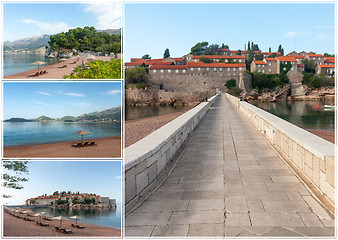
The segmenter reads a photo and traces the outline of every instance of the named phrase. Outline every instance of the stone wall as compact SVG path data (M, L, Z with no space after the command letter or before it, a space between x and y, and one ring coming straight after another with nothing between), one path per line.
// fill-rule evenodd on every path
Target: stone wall
M206 102L201 103L195 107L141 140L134 144L126 148L124 166L125 196L126 212L133 206L142 198L158 186L158 179L183 143L198 124L209 109L216 97L215 95Z
M284 155L285 158L291 162L291 165L295 166L300 177L305 177L311 184L331 206L334 206L335 200L335 164L334 160L335 152L335 145L292 124L246 102L240 101L236 98L227 94L227 96L238 109L246 115L249 119L258 129L267 140L272 143L275 148Z
M153 88L142 89L132 88L126 88L125 91L125 99L126 105L149 104L169 104L173 103L173 101L181 103L189 103L199 101L208 97L212 96L219 92L219 89L214 90L210 90L204 93L194 92L189 92L171 91L161 90Z
M163 69L149 70L150 76L148 80L149 83L157 86L161 89L164 89L170 91L195 92L216 91L216 89L220 89L222 92L226 89L224 85L226 81L231 79L235 79L238 86L240 78L240 73L243 73L245 69L239 70L239 68L213 68L201 68L175 69Z

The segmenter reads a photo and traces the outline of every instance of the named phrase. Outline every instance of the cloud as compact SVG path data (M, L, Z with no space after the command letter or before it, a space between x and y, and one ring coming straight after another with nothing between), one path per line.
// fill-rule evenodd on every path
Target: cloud
M114 179L120 180L121 178L121 176L115 176Z
M308 32L287 32L284 36L288 38L291 38L299 36L311 34Z
M84 94L78 93L64 93L64 95L66 95L76 97L84 97Z
M55 107L55 105L47 104L47 103L34 100L33 101L34 103L39 105L51 107Z
M71 106L81 108L96 109L98 109L98 107L92 105L92 103L88 102L73 102L69 103Z
M36 92L41 95L51 96L52 94L44 92L38 91Z
M122 92L119 90L111 90L103 94L112 95L120 94Z
M93 13L97 21L97 23L96 28L99 29L103 30L108 29L116 29L121 28L121 2L105 1L107 2L101 2L89 3L85 5L85 11Z
M20 22L27 24L34 24L42 31L46 34L50 34L62 32L67 31L70 29L72 29L73 28L66 23L62 22L49 23L45 22L39 22L32 19L24 19Z

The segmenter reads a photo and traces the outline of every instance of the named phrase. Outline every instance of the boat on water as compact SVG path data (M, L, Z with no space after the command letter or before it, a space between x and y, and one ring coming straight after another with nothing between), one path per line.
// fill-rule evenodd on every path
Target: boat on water
M332 111L336 110L336 106L334 105L324 105L324 110L327 111Z

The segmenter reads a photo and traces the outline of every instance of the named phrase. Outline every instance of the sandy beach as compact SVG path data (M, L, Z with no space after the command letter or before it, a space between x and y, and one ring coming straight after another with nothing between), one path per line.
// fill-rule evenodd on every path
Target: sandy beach
M26 221L11 215L9 213L3 212L3 237L12 237L19 236L24 237L35 236L40 236L65 237L93 236L114 237L121 237L121 230L112 228L105 227L83 223L78 224L85 227L82 229L72 228L71 223L75 223L75 221L62 220L62 227L72 231L72 234L65 234L53 231L54 226L60 226L60 221L58 220L47 221L43 220L43 222L48 223L50 226L40 226L35 224L35 221ZM39 217L28 217L35 220L39 220ZM23 216L26 214L20 214Z
M28 79L32 80L41 79L62 79L63 75L68 75L73 72L73 70L77 65L81 65L83 60L84 64L88 64L88 59L86 59L86 56L75 56L73 57L68 59L64 61L62 61L58 63L46 66L43 65L39 67L39 71L47 71L47 74L39 75L41 76L32 77L28 77L28 75L35 74L38 70L38 68L28 71L15 74L3 77L5 78L3 79ZM100 60L107 61L111 59L111 57L107 56L95 56L95 60ZM66 65L66 67L61 68L59 68L63 66ZM73 63L75 64L70 64Z
M114 136L114 137L110 137L91 139L86 139L83 141L94 141L98 146L80 147L82 148L71 147L71 145L80 142L78 141L71 141L67 142L53 143L34 145L17 146L9 147L4 147L4 158L121 158L121 136Z
M129 120L125 122L125 147L127 147L135 143L150 134L169 122L173 120L185 112L186 111L181 111L183 112L177 112L164 115L162 115L133 120Z

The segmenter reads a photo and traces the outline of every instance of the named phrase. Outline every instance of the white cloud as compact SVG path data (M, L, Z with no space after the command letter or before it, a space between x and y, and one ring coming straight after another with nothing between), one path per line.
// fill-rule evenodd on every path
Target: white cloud
M44 102L37 101L33 100L34 103L39 105L51 107L55 107L55 105L48 104Z
M120 180L121 178L121 176L115 176L114 179Z
M115 95L121 93L121 91L119 90L111 90L105 93L106 94L111 95Z
M84 97L84 94L78 93L63 93L66 95L76 97Z
M333 26L323 25L316 25L315 28L320 29L329 29L333 28Z
M52 34L67 31L70 29L72 29L73 28L66 23L62 22L49 23L45 22L39 22L32 19L25 19L20 22L27 24L34 24L45 34Z
M284 35L286 36L284 37L291 38L299 36L311 34L308 32L288 32Z
M117 1L116 2L112 1L104 1L106 2L101 2L89 3L85 5L85 11L93 13L96 18L97 22L96 28L99 29L103 30L108 29L116 29L121 28L121 2Z
M38 91L36 92L41 95L51 96L52 94L44 92Z
M316 34L316 39L325 39L326 37L326 35L318 34L317 36Z

